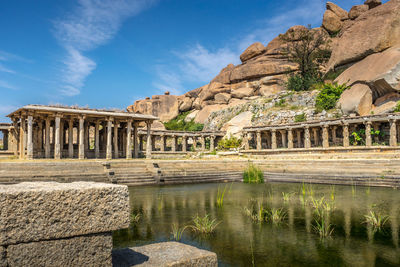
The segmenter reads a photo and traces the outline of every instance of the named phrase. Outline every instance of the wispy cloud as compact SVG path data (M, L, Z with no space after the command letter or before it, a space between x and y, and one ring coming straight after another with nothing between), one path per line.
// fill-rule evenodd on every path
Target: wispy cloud
M116 35L124 20L137 14L154 3L156 0L79 0L76 9L69 15L62 19L55 22L55 35L61 44L65 49L67 54L63 62L65 68L63 71L63 78L64 86L60 89L63 94L70 96L79 94L87 76L91 74L96 67L96 63L91 59L83 55L83 53L94 49L106 43Z
M325 8L325 0L301 0L295 7L285 5L281 7L281 11L276 13L280 15L278 15L256 22L254 27L243 34L239 32L236 38L227 37L226 45L218 49L210 49L198 43L192 45L180 52L173 52L176 56L177 62L166 64L162 66L157 65L156 70L158 78L153 84L157 89L167 89L173 92L170 88L177 88L176 93L182 93L194 88L183 88L188 82L209 83L228 63L240 64L239 56L248 46L255 42L259 41L266 45L270 41L281 33L283 33L292 26L299 25L315 24L320 22Z
M2 64L0 62L0 72L10 73L11 74L15 74L16 72L14 70L10 69Z
M15 90L17 90L19 89L15 86L6 81L2 80L0 80L0 88Z
M153 84L156 88L164 91L167 90L174 94L180 94L186 91L183 85L187 82L198 82L206 84L214 77L218 74L221 69L225 67L230 63L237 64L239 61L238 55L228 47L221 48L214 51L207 49L199 43L197 43L184 51L179 53L175 51L172 52L178 58L178 63L173 66L169 65L159 65L156 67L156 71L158 78Z

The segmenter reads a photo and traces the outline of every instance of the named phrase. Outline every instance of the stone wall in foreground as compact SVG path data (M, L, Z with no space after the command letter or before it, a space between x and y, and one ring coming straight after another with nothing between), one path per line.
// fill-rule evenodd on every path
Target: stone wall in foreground
M112 266L112 240L111 231L129 227L129 194L126 186L88 182L63 183L47 182L28 182L12 185L0 185L0 266Z

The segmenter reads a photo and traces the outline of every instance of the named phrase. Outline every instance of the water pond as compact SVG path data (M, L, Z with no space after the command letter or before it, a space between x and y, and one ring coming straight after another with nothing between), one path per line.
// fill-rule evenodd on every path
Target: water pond
M194 224L193 219L197 215L201 217L209 214L209 219L214 219L219 223L212 234L201 234L188 227L183 232L180 242L188 244L217 253L220 266L400 266L399 232L400 212L400 192L394 189L365 187L275 183L258 185L237 183L221 184L213 184L136 187L129 189L133 217L130 228L114 232L113 239L115 248L143 245L158 242L173 240L172 228L174 224L180 228ZM223 201L218 201L225 190Z

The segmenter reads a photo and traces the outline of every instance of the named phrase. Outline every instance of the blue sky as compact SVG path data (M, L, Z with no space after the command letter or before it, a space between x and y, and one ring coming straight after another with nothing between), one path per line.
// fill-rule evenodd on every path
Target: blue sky
M256 41L266 44L280 33L284 32L292 25L305 25L310 24L314 27L320 26L326 1L318 0L289 0L285 1L259 0L70 0L28 0L6 1L0 3L0 26L2 34L0 45L0 121L8 121L4 116L19 106L27 104L58 104L87 106L95 108L125 108L136 100L168 90L175 94L180 94L208 83L224 67L229 63L240 64L239 55L247 46ZM352 6L364 2L359 0L340 0L335 2L348 11Z

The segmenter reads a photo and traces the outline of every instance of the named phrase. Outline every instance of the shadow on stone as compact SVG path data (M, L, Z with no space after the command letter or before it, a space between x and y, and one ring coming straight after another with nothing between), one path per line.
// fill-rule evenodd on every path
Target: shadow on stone
M149 260L149 257L143 254L134 251L128 248L124 248L124 249L113 250L112 253L112 263L113 267L127 267L136 265L141 264Z

